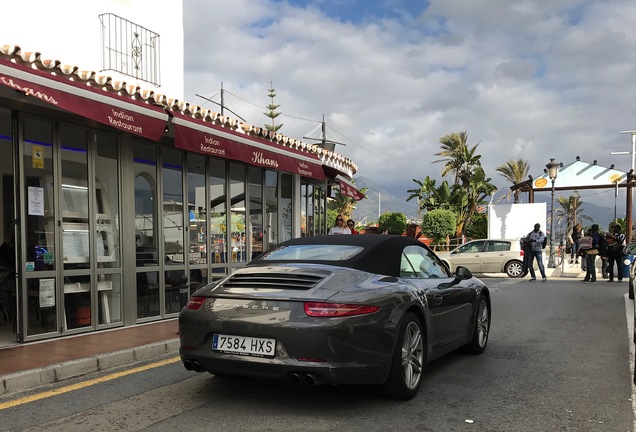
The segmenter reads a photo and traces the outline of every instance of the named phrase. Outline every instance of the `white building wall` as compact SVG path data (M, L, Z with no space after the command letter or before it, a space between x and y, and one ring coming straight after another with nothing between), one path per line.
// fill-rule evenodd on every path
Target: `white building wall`
M152 89L169 97L184 100L184 53L183 0L177 0L39 0L3 1L0 17L0 45L17 45L26 51L39 51L45 59L54 59L66 64L78 66L82 70L90 70L100 72L102 65L101 25L99 15L110 12L160 35L160 68L161 86L157 88L151 83L136 80L132 77L122 75L110 70L102 74L131 83L135 83L145 89Z
M535 223L539 223L543 232L547 234L549 230L546 226L546 211L547 207L546 203L524 203L520 204L504 204L490 205L488 208L488 238L499 239L517 239L523 237L532 231Z

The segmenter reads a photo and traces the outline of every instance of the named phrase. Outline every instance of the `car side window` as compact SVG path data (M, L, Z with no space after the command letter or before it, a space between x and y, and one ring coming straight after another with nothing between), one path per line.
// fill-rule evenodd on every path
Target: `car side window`
M511 247L510 242L500 241L489 241L488 244L488 249L487 249L489 252L494 251L498 252L501 251L510 251Z
M472 242L467 243L464 245L459 247L456 251L456 253L477 253L485 251L485 241L474 241Z
M411 262L407 257L403 251L400 264L400 276L404 278L409 278L418 277L416 272Z
M446 278L451 276L449 271L443 263L432 251L420 246L407 246L404 250L402 257L407 259L411 266L415 271L417 277L424 278Z

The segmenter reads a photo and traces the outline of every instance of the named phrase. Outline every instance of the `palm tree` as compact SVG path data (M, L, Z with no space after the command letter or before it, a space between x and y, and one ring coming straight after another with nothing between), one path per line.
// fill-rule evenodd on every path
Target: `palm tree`
M515 160L517 161L511 160L507 161L506 163L497 167L496 171L500 173L505 179L509 181L514 185L522 182L527 176L529 172L530 167L527 162L521 159ZM518 189L514 191L514 204L519 203L520 192Z
M584 214L584 211L582 207L583 203L579 195L575 190L574 193L567 197L557 197L558 202L561 207L559 208L555 208L555 221L557 226L565 224L565 232L568 236L578 221L583 220L592 221L592 218Z
M445 164L440 173L443 177L453 172L454 178L454 184L459 184L460 177L459 176L462 163L460 155L467 146L468 135L466 131L458 133L453 133L443 136L440 140L442 151L435 153L436 156L440 156L444 158L433 162L444 162Z

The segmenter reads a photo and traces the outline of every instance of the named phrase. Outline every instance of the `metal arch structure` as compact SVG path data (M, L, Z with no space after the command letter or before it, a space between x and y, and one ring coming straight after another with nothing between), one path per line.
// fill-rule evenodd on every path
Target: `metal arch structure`
M559 168L554 189L556 191L568 191L594 189L605 189L626 188L626 242L630 242L632 238L632 228L633 223L632 206L633 201L632 196L633 188L636 184L636 174L631 170L627 172L614 169L613 165L609 167L600 166L595 161L591 163L582 161L577 156L576 161ZM529 175L529 179L511 186L510 191L528 192L528 203L534 203L535 192L552 192L551 181L547 173L535 178Z

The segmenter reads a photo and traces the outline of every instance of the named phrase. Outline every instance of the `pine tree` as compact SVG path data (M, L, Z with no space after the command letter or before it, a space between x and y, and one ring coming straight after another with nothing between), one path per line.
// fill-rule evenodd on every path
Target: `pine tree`
M276 111L280 105L274 104L274 99L276 95L271 82L270 83L270 88L268 91L268 96L271 101L266 107L269 111L269 112L263 114L271 119L271 125L264 125L268 131L276 133L284 124L275 125L275 120L281 113Z

